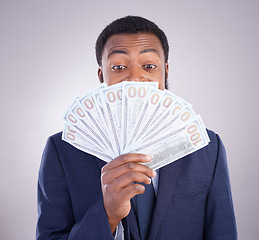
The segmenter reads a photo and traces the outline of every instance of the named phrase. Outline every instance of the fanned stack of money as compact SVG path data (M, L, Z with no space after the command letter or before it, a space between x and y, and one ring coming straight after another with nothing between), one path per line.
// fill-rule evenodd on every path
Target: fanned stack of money
M207 145L210 141L204 125L200 116L195 114L191 105L179 97L166 90L158 90L158 82L143 82L125 81L111 86L101 84L98 88L88 91L85 96L76 98L64 115L65 127L62 135L62 139L77 148L108 162L120 155L131 152L140 153L151 155L152 161L145 164L155 170L198 150Z

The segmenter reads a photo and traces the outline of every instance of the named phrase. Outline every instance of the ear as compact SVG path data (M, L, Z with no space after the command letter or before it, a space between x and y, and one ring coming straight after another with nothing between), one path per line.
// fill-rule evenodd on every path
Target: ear
M167 81L169 70L169 66L168 61L165 65L165 73L166 79Z
M100 82L103 83L103 75L102 70L100 65L98 68L98 77Z

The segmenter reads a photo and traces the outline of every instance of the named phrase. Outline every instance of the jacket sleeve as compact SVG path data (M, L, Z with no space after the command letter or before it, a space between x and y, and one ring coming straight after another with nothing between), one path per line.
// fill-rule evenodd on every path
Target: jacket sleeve
M70 196L65 174L63 170L55 144L52 138L49 138L43 153L39 174L38 183L38 218L36 234L36 240L43 240L54 239L85 240L92 239L105 240L114 239L112 234L110 228L104 208L102 199L91 206L80 221L76 221L73 214L73 210Z
M209 194L207 199L205 220L204 231L204 240L237 240L237 233L235 217L233 204L232 200L230 183L225 149L221 140L217 134L218 144L218 152L215 170Z

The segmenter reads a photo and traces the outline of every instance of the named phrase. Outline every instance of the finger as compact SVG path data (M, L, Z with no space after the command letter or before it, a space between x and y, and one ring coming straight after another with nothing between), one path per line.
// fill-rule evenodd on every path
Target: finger
M129 162L127 163L122 165L116 168L114 168L106 172L103 172L102 177L102 181L107 184L108 183L112 182L114 179L118 178L124 174L128 172L139 172L149 177L155 177L157 172L148 167L142 164L137 163L133 162Z
M130 185L120 191L120 196L123 202L124 201L128 201L132 198L138 194L143 194L145 191L145 187L143 185L135 183L135 184Z
M127 172L120 177L116 179L112 182L108 184L108 185L111 191L118 192L127 187L131 185L136 182L141 183L150 184L151 182L151 178L150 178L144 174L139 172Z
M117 167L121 165L125 164L129 162L136 162L143 163L151 161L151 156L143 154L133 153L129 153L127 154L121 155L116 158L110 162L106 164L103 168L106 170L109 170Z

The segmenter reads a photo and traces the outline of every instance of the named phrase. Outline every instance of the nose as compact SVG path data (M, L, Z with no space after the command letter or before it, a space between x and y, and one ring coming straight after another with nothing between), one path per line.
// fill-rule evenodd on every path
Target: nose
M140 82L148 80L146 78L143 70L142 67L134 65L135 66L132 66L129 70L129 74L128 79L129 81L133 81Z

